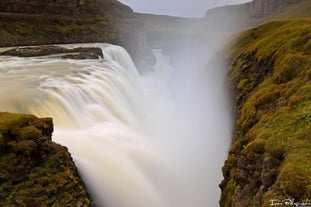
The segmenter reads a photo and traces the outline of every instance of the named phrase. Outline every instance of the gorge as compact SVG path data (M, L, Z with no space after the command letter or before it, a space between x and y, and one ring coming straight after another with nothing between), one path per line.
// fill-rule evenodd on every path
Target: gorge
M106 44L89 44L76 46L86 46L102 48L104 59L96 60L63 60L46 56L34 58L21 58L1 56L1 94L7 98L1 105L1 110L29 113L42 117L52 116L55 124L53 140L68 147L83 179L97 206L188 206L194 203L198 206L203 206L207 203L217 206L219 195L218 187L221 177L219 172L229 146L230 138L230 117L226 97L222 95L225 91L224 70L214 71L212 66L206 71L188 67L191 62L183 68L169 68L168 59L163 56L160 50L154 51L158 61L154 73L142 76L138 72L126 51L120 47ZM203 86L212 90L202 90ZM23 95L17 92L23 90ZM210 123L207 129L205 123ZM217 136L217 142L212 141ZM214 160L215 153L218 159ZM203 157L209 158L207 162Z
M287 199L298 204L307 201L310 196L310 149L309 145L310 121L310 15L310 0L292 1L255 0L251 3L217 8L208 11L205 18L194 19L134 13L131 9L117 1L109 0L85 1L43 1L3 0L0 4L0 46L34 45L67 43L55 46L39 46L28 50L36 52L40 47L52 48L62 54L30 55L26 57L7 56L14 54L3 53L0 57L0 90L1 98L0 110L23 114L0 113L0 150L1 166L5 166L0 172L0 205L49 206L166 207L179 206L184 207L223 206L227 207L270 206L272 201L280 204ZM52 117L54 124L53 137L45 132L43 127L52 128L51 118L48 124L37 124L36 118L25 113L43 117ZM44 169L41 164L51 155L51 166L55 164L57 170ZM78 169L78 174L66 149L55 144L51 139L67 147ZM254 28L262 23L288 18L302 18L298 20L278 21ZM228 44L231 37L244 29L248 29ZM58 150L66 160L55 161L59 158ZM35 164L22 170L27 163ZM43 158L38 159L37 154L44 154ZM16 51L26 50L23 46ZM72 186L73 191L67 191Z

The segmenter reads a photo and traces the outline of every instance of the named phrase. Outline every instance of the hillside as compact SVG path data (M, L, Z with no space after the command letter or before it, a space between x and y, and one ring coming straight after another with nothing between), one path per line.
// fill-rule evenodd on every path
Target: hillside
M132 10L128 7L115 0L98 0L94 1L88 0L84 0L48 1L38 0L26 2L22 0L4 0L0 2L0 46L31 45L43 44L93 42L109 42L113 43L120 42L119 34L128 33L122 24L126 22L123 20L132 14Z
M229 207L234 206L238 207L261 206L267 207L277 203L285 206L284 199L295 199L295 202L302 202L311 198L311 147L310 143L311 125L311 52L311 18L297 20L272 22L243 33L232 42L228 59L230 63L229 73L235 108L236 121L234 135L234 141L227 160L223 168L224 181L221 183L222 195L220 203L222 207Z

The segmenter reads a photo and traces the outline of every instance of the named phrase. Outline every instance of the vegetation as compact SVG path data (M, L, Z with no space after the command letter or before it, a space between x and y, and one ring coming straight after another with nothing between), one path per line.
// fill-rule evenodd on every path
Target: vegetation
M52 206L56 207L63 206L89 206L90 202L83 187L71 157L66 148L59 145L51 141L51 136L53 129L52 119L49 118L39 119L32 115L5 113L0 113L0 202L1 206L20 206L27 207L38 206L43 207Z
M224 167L223 172L225 179L221 185L223 192L220 206L270 206L272 199L277 199L281 201L287 198L301 201L311 198L311 144L310 140L311 130L311 58L310 54L311 34L311 18L297 20L272 22L251 30L246 31L232 42L229 57L232 61L230 67L231 88L235 95L236 119L234 143ZM252 190L246 189L252 186ZM258 182L253 185L254 181Z

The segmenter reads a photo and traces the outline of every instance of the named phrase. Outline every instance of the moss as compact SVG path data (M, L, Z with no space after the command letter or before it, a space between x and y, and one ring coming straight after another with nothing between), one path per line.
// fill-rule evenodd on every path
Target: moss
M297 37L301 36L305 36L310 34L310 23L309 19L300 19L302 20L288 21L284 21L272 22L265 25L248 31L243 34L235 39L233 44L231 43L232 47L234 50L229 53L233 54L233 58L237 58L243 54L255 54L258 61L270 58L274 59L283 55L289 50L292 52L300 52L302 47L307 43L308 39L303 41L299 41L299 45L297 42Z
M89 206L90 202L86 194L71 157L66 148L59 145L51 141L51 139L41 139L42 136L46 137L50 137L53 130L52 121L50 118L39 119L31 115L4 113L0 113L0 122L2 138L2 147L0 157L0 203L4 206L43 206Z
M261 139L257 139L251 142L244 148L243 153L243 154L247 154L252 153L261 154L265 153L265 150L266 140Z
M5 144L5 140L3 135L0 133L0 152L4 149L1 148L4 148ZM1 154L2 153L0 153L0 154Z
M226 207L231 207L233 204L234 193L237 186L237 185L233 178L235 176L233 175L229 176L233 179L230 179L228 183L227 182L225 188L222 188L222 197L226 199L221 199L220 204L221 206ZM232 174L234 174L233 172Z
M254 160L263 161L267 156L279 161L268 172L275 178L270 188L262 187L263 192L257 192L260 197L255 197L256 193L252 194L245 193L242 197L237 197L250 205L255 204L261 206L269 206L270 200L275 199L295 198L301 200L310 198L311 174L311 146L310 142L311 126L311 61L308 48L310 43L311 27L311 19L302 19L290 21L273 22L245 32L231 43L232 49L229 53L232 60L229 73L231 80L233 92L236 96L236 121L234 143L230 151L227 163L234 157L234 159L244 158L249 167ZM229 166L225 164L223 194L228 194L228 189L235 185L241 190L248 183L239 183L239 179L229 173L240 169L238 163ZM233 197L241 195L233 189L228 197L222 196L221 206L231 206ZM261 178L253 175L253 179L257 179L259 183ZM257 170L265 168L258 166ZM262 69L273 66L268 70Z
M18 142L17 147L17 151L23 153L28 154L28 155L32 153L37 148L37 144L34 141L30 140L25 140Z
M303 49L303 53L307 55L311 55L311 39L304 45Z
M275 72L273 77L276 82L279 83L285 83L293 79L298 76L301 72L304 72L310 68L311 66L309 59L309 57L304 55L298 54L286 54L280 61L275 68Z
M20 128L17 132L17 136L19 140L26 140L33 139L37 139L42 136L42 132L34 126L28 126L26 127Z
M279 176L279 181L281 184L280 188L281 187L286 195L287 196L291 198L295 198L297 200L302 200L310 198L311 194L311 190L307 188L309 184L310 186L311 180L310 175L311 171L309 166L306 166L305 162L301 163L296 162L296 163L291 162L287 162L282 169ZM296 158L295 161L297 161Z

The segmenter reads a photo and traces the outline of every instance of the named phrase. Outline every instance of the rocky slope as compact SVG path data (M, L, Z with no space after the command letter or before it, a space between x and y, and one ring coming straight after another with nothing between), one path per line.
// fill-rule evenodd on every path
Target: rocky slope
M222 190L222 195L220 203L222 207L238 207L261 206L267 207L274 204L284 205L288 202L297 203L310 202L311 194L311 144L310 140L311 128L311 24L311 18L298 20L273 22L245 32L232 42L229 58L230 64L230 77L231 89L235 97L233 101L235 105L236 119L233 144L223 168L224 179L220 186Z
M77 170L67 149L55 143L51 139L53 128L52 118L38 118L32 115L5 113L0 112L0 206L16 206L31 207L35 206L46 207L50 206L59 207L83 207L90 206L90 202L83 185L78 175Z

